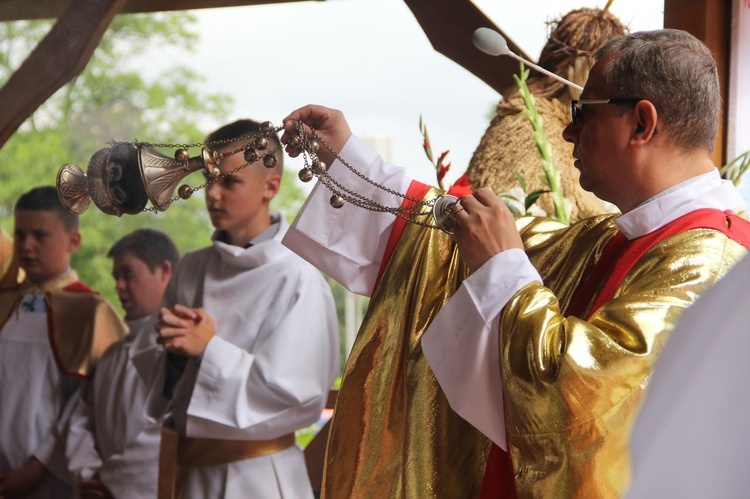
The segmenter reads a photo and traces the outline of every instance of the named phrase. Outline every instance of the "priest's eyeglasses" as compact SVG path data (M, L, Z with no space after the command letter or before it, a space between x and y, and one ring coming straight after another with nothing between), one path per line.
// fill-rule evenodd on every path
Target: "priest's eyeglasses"
M584 105L601 104L637 104L641 99L625 99L616 98L612 99L593 99L571 100L571 119L573 124L578 123L582 113Z

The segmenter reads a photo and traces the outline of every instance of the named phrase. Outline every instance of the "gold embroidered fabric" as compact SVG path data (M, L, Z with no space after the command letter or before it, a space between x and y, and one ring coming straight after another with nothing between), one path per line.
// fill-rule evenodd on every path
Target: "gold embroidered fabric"
M560 224L546 220L522 219L518 221L530 258L544 278L545 286L533 282L517 293L504 310L500 325L500 349L508 438L519 497L619 497L626 490L630 476L628 445L631 428L640 405L656 357L681 312L746 254L746 249L717 231L705 229L695 229L668 238L647 252L624 279L611 301L594 313L588 322L563 316L577 287L590 271L606 243L617 232L611 217L597 217L574 225L566 232Z
M452 411L422 353L420 338L435 315L455 291L468 273L450 236L439 231L426 230L413 224L407 224L398 246L374 295L347 364L333 417L327 450L323 489L324 498L470 498L479 495L488 440ZM434 189L424 199L436 196Z
M90 292L60 290L48 292L49 306L54 342L59 361L66 372L86 376L90 376L96 363L110 345L125 336L127 328L116 312L100 295Z

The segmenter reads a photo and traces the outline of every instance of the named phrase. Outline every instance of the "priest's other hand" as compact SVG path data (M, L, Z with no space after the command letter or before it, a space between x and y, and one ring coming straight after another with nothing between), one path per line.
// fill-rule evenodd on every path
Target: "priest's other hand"
M331 147L336 153L340 152L352 134L346 119L341 111L316 105L308 105L294 111L283 120L284 132L280 140L286 147L287 153L292 157L298 156L302 150L288 143L297 132L295 122L300 119L307 126L315 129L319 138ZM321 143L317 152L318 158L329 166L335 159L334 155Z
M159 336L156 342L162 345L165 350L186 357L198 357L202 355L208 343L215 334L215 323L211 316L202 308L192 308L178 304L171 309L165 308L160 309L159 320L155 326Z
M6 472L0 473L0 499L13 499L27 497L33 493L41 484L48 474L46 467L39 461L35 458L31 458L23 467Z
M523 244L515 224L515 218L501 198L488 188L480 188L471 195L463 197L453 208L456 217L457 225L453 234L461 255L464 261L473 273L494 256L503 251L514 248L523 249Z

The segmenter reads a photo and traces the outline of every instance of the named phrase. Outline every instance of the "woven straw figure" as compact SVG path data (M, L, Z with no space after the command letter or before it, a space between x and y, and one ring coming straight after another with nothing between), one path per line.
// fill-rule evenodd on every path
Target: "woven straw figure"
M515 91L497 105L497 116L493 119L474 153L467 170L467 176L472 188L487 187L500 194L520 185L513 173L521 174L526 183L527 193L544 188L540 179L543 174L540 155L533 140L531 124L523 114L524 104ZM592 54L609 40L627 33L620 20L606 10L583 8L571 12L551 24L549 39L539 58L539 65L576 83L583 86L593 65ZM561 177L563 193L572 203L571 221L607 211L603 203L592 194L581 189L572 156L573 145L563 141L562 132L570 121L570 101L579 97L579 92L564 84L531 69L527 84L535 98L537 110L542 118L547 139L551 146L554 160ZM548 213L554 213L551 195L545 193L536 203Z

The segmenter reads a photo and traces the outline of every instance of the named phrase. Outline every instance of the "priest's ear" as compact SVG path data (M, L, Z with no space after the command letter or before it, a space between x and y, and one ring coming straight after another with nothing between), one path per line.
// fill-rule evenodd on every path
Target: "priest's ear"
M659 133L657 125L658 118L658 114L654 105L649 100L641 100L635 104L634 115L635 126L634 126L631 138L631 143L639 145L644 145L650 141L653 137Z

